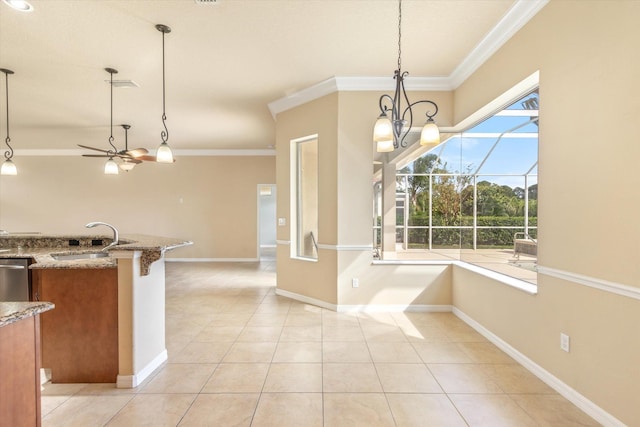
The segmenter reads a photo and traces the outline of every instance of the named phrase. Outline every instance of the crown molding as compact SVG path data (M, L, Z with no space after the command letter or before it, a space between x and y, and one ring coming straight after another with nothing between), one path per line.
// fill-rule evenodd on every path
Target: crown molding
M248 156L276 156L276 149L181 149L173 150L174 156L179 157L203 157ZM86 150L74 149L18 149L14 151L16 156L64 156L71 157L80 156L87 153Z
M520 29L547 4L549 0L518 0L498 23L476 46L470 53L454 70L449 76L439 77L407 77L405 81L407 90L414 91L450 91L456 89L482 65ZM267 105L275 121L277 114L338 91L386 91L395 89L393 77L343 77L335 76L314 85L271 102Z
M454 89L458 87L492 56L503 45L547 4L549 0L518 0L491 31L481 40L471 52L456 68L449 77L451 85Z

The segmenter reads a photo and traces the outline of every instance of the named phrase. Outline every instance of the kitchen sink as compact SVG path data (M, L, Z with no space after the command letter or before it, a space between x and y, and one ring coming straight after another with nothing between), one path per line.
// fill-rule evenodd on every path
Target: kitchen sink
M51 254L52 258L58 261L76 260L91 259L95 259L104 258L109 256L109 254L105 252L94 252L90 253L68 254Z

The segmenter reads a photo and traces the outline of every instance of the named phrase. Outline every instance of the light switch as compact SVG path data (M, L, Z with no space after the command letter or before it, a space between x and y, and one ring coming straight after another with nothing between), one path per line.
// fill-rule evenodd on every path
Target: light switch
M286 218L278 218L278 226L286 226Z

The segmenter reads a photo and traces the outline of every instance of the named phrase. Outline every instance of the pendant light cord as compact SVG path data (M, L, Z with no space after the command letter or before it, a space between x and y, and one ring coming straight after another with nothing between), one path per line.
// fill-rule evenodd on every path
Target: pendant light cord
M168 140L168 129L166 123L165 98L165 32L161 30L162 34L162 81L163 103L163 108L162 121L164 129L161 133L161 138L163 143L166 143Z
M117 149L113 143L114 140L113 135L113 72L109 71L110 75L110 136L108 141L111 146L112 148L113 146L113 154L117 154Z
M402 70L401 69L401 32L402 10L402 0L399 0L399 4L398 25L398 71Z
M4 154L5 160L10 160L13 156L14 151L10 144L11 140L9 134L9 96L8 81L8 77L9 73L5 71L6 101L6 121L7 135L5 140L6 146L7 144L8 150Z

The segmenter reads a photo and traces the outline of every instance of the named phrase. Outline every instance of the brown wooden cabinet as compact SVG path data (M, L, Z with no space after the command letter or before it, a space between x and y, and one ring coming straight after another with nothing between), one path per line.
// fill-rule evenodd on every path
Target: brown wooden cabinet
M23 319L0 328L0 427L41 426L41 409L39 349L40 340L39 333L39 315L34 315Z
M32 287L34 300L49 301L55 303L56 309L41 315L41 343L42 367L51 369L51 382L56 383L115 383L118 375L118 277L117 268L86 269L32 269Z

